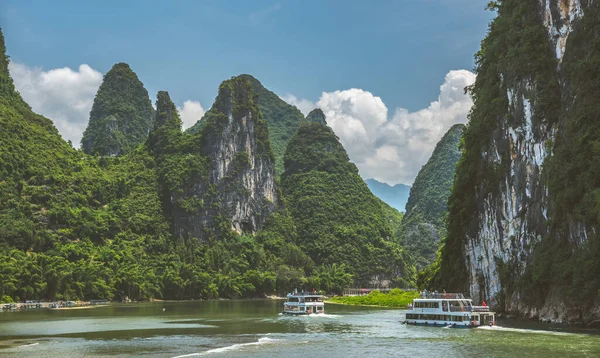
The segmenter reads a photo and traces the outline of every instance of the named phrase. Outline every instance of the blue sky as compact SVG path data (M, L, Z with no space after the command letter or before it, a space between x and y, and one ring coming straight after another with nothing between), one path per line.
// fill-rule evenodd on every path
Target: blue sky
M0 23L3 29L9 54L13 62L46 71L66 67L77 70L82 63L103 74L116 62L128 62L153 96L159 90L168 90L178 107L186 100L199 101L205 109L211 106L220 81L241 73L250 73L279 95L291 95L317 103L323 93L359 88L381 98L388 109L403 108L411 112L426 108L440 96L440 87L450 70L473 69L473 55L477 50L493 14L484 10L488 0L311 1L210 1L52 1L3 0L0 4Z

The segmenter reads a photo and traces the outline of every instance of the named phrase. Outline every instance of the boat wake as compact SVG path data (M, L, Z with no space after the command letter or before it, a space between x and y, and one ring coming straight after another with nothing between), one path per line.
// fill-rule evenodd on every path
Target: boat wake
M245 347L254 346L280 344L286 341L285 340L279 339L275 339L267 337L262 337L256 342L242 343L208 350L203 352L181 355L172 358L183 358L188 357L201 356L218 353L224 353L241 349Z
M18 348L20 348L29 347L39 345L39 343L37 342L35 343L34 343L18 346Z
M557 335L564 336L575 335L577 334L566 332L549 331L543 330L523 329L498 326L480 326L475 329L482 330L501 331L506 332L523 333L542 334Z
M338 318L341 316L339 315L330 314L324 313L321 313L317 314L310 314L305 316L305 317L312 318Z
M292 319L302 319L323 318L337 318L342 317L339 315L322 313L316 314L296 315L289 315L282 313L278 313L279 318Z

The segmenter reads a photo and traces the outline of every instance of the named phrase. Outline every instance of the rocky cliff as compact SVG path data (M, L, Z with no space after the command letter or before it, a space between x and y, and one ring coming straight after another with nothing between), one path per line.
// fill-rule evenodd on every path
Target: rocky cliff
M600 84L600 19L599 2L592 0L506 0L492 2L489 6L498 13L476 57L477 80L469 90L475 102L464 137L463 152L449 204L448 237L443 251L438 284L447 288L468 291L474 299L493 303L500 310L546 320L589 323L600 319L598 247L598 164L600 160L597 149L599 88Z
M267 126L256 103L256 97L249 81L242 77L235 77L220 84L219 93L212 107L202 121L206 121L198 133L186 135L167 158L161 170L163 181L168 187L172 207L173 229L176 236L200 238L205 241L220 230L233 230L239 233L254 233L260 229L269 215L276 210L279 204L279 196L274 177L275 160L271 151ZM163 108L159 100L157 110L158 114L167 113L176 116L176 111ZM175 108L170 101L164 101L165 105ZM159 115L158 123L170 123L161 119Z
M147 91L129 65L124 63L116 63L104 77L103 81L96 95L90 115L90 120L81 140L82 148L85 153L112 156L124 154L132 150L137 146L145 141L153 125L154 113Z
M435 261L441 238L446 235L444 216L447 211L447 202L450 195L455 173L456 165L461 157L461 153L459 149L459 144L464 128L463 124L456 124L449 129L437 144L429 160L420 170L411 189L402 223L402 244L415 259L419 269Z
M310 122L321 123L319 124L327 125L325 116L322 110L318 108L317 108L313 110L307 115L306 120Z
M274 93L263 86L261 82L252 76L247 74L243 74L237 77L239 77L248 81L251 85L256 96L256 102L263 118L267 123L271 145L271 149L274 155L276 168L275 170L277 177L283 173L283 158L288 142L298 128L305 120L303 115L296 107L291 105L284 101ZM195 133L199 131L205 123L203 118L188 130L189 133Z

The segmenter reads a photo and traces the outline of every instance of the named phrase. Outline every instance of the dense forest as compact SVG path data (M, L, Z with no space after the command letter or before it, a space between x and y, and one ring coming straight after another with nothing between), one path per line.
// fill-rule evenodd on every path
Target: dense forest
M410 279L414 274L414 268L408 255L400 246L395 235L397 229L398 217L386 215L392 208L383 203L372 194L358 174L358 169L350 161L346 152L331 128L317 121L312 121L301 126L289 142L284 161L285 171L282 177L283 192L288 201L290 213L296 224L299 238L298 245L309 254L317 264L330 265L341 262L347 263L359 282L366 284L375 276L381 281L392 280L399 286L410 285Z
M367 283L373 279L384 278L396 285L410 284L414 274L410 259L394 239L393 231L398 229L401 215L372 196L330 129L319 123L303 128L323 133L321 147L334 146L334 153L313 163L314 157L301 158L301 153L311 154L300 141L303 132L295 133L305 119L293 106L284 107L250 76L241 76L222 82L216 100L196 131L182 132L179 115L167 92L159 92L150 122L140 114L148 112L146 91L128 65L118 64L107 74L96 97L85 139L93 134L92 156L72 147L60 137L51 120L34 113L17 92L10 77L4 39L0 36L0 293L1 300L50 299L197 299L251 297L288 292L294 288L321 289L334 294L353 284ZM121 119L149 127L149 134L140 142L135 135L130 142L126 131L118 131ZM288 138L298 138L285 154L288 172L281 171L283 191L274 175L277 161L282 164ZM318 200L321 214L309 217L300 212L306 200ZM135 89L136 95L122 96L123 80ZM234 145L251 148L251 151L226 152ZM327 188L336 190L335 199L325 195ZM210 219L201 225L189 218ZM322 212L333 205L336 212ZM306 183L295 188L294 181ZM248 209L240 213L240 204ZM336 248L322 244L339 244ZM330 165L332 172L322 169Z

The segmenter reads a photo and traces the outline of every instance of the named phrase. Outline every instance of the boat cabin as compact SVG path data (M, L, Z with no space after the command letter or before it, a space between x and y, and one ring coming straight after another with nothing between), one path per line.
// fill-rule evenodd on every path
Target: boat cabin
M409 324L420 325L463 327L474 327L482 325L491 325L495 324L495 313L490 311L488 306L474 306L471 299L467 299L461 294L428 294L426 298L413 299L412 309L406 312L406 318L405 323Z
M300 315L307 314L320 314L324 313L324 309L323 296L315 293L299 293L295 292L287 295L287 299L284 304L284 308L283 313L286 314Z

